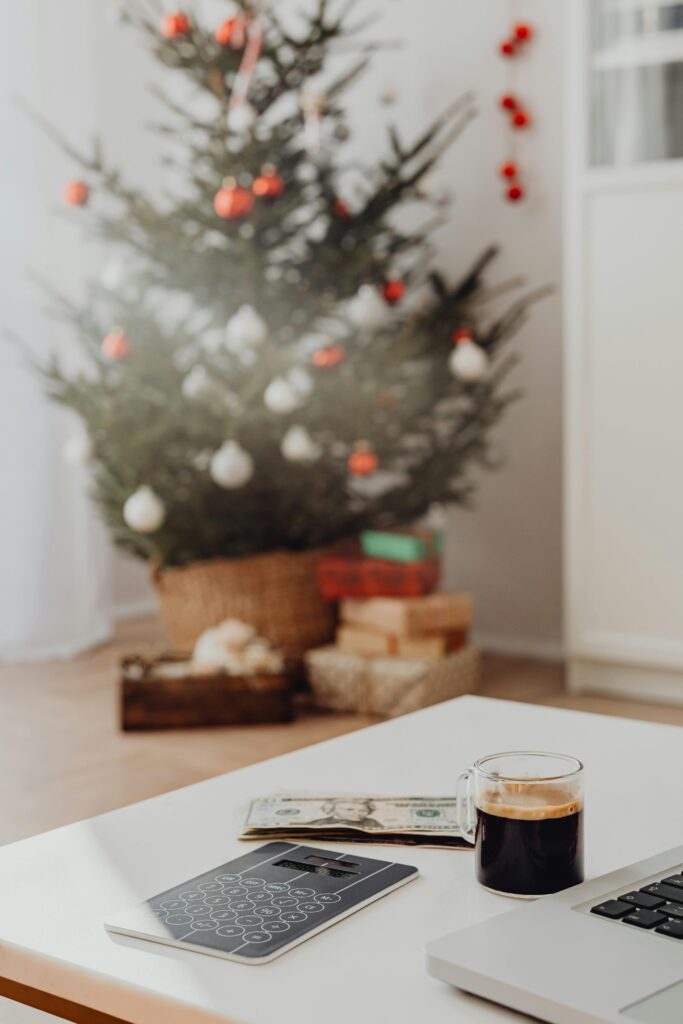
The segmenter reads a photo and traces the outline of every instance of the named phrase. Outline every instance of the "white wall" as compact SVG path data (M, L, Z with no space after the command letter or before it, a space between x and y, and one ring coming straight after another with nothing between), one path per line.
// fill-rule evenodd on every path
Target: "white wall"
M535 0L487 0L486 4L475 0L377 0L383 18L371 32L376 39L401 42L401 48L377 55L375 69L358 85L353 101L357 131L352 144L364 152L376 149L382 123L391 117L410 135L461 92L472 88L479 99L480 115L446 159L435 183L451 186L456 195L451 222L439 237L442 266L456 277L490 241L500 242L503 251L493 273L497 281L522 273L531 284L560 283L561 119L562 5ZM514 378L527 395L509 414L497 435L508 460L504 470L482 476L475 511L452 511L447 576L448 585L473 591L477 602L478 635L486 646L547 655L559 654L561 642L561 304L557 294L537 308L518 342L524 361ZM148 101L140 99L147 73L146 62L127 32L112 29L102 14L96 43L99 61L99 102L110 150L133 172L153 182L152 144L144 129ZM520 142L520 156L528 171L529 200L515 207L503 202L495 168L507 154L503 118L496 108L496 98L506 87L506 64L497 56L497 44L511 24L513 13L535 23L538 36L520 70L519 88L527 95L536 125ZM148 593L144 572L119 561L115 575L115 593L120 605L137 608ZM380 107L378 95L387 85L395 88L399 98L392 108ZM222 3L205 0L205 10L222 11ZM298 0L279 0L278 9L299 6ZM72 82L75 103L82 85Z

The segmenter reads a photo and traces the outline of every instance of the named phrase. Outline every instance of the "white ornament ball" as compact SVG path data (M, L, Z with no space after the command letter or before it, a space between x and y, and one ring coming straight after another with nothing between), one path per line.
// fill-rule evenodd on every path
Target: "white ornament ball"
M247 103L243 103L234 107L228 112L227 119L227 125L230 130L242 135L248 134L254 126L258 116L253 106Z
M291 413L301 405L301 398L290 383L283 378L275 378L270 383L264 393L263 399L266 406L273 413L284 415Z
M260 345L267 339L268 331L266 323L250 305L242 305L228 321L225 332L225 340L227 348L235 354L240 354L244 347Z
M166 517L166 508L164 503L154 491L149 486L143 485L127 498L123 508L123 517L126 524L131 530L140 533L153 533L160 528Z
M489 360L485 351L471 339L465 338L458 341L449 359L449 367L452 374L459 379L468 383L478 382L486 376L489 366Z
M252 477L254 470L252 457L234 439L225 442L213 455L210 462L210 475L214 482L219 486L226 489L238 489L245 485Z
M307 370L301 367L293 367L289 372L287 376L287 380L296 393L303 398L308 396L313 392L314 382L312 376Z
M83 431L81 431L70 438L66 443L63 450L63 457L68 464L76 466L85 466L92 462L94 453L94 446L88 434Z
M198 399L208 394L211 389L211 381L208 373L205 367L200 364L196 364L184 378L181 387L182 393L184 397L191 400Z
M366 283L359 290L357 294L349 303L347 312L350 319L357 327L366 330L376 330L385 323L388 313L386 304L375 287Z
M284 458L291 462L302 463L308 463L316 461L321 455L321 448L311 437L305 427L298 425L293 425L286 431L281 444L281 450Z

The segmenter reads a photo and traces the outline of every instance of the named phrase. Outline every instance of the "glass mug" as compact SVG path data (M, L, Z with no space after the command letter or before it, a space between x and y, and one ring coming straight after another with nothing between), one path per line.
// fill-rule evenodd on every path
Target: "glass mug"
M469 769L460 774L456 785L458 822L464 837L475 846L476 877L483 886L496 893L523 898L532 898L560 891L583 881L583 764L575 757L543 752L505 752L482 757Z

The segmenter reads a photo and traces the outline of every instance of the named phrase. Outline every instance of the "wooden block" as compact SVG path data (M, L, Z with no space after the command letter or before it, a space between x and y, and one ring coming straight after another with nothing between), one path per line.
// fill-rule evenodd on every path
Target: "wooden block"
M349 598L342 601L340 609L343 623L371 630L403 636L414 636L471 629L472 620L472 598L466 594L433 594L416 598L384 598L380 597L363 600Z
M158 676L158 669L172 665L182 670L182 665L177 658L168 657L150 661L137 657L124 658L121 664L121 725L124 730L179 728L290 721L292 717L291 690L288 679L282 674L265 674L238 676L213 670L201 675L182 675L176 672Z
M445 657L449 653L459 650L466 643L467 635L463 630L439 634L426 634L415 636L403 636L351 626L341 626L337 632L337 647L344 652L364 657L396 657L432 661Z

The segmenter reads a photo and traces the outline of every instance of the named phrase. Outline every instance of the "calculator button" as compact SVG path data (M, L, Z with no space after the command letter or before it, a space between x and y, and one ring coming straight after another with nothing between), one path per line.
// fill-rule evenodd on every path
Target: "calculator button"
M249 898L255 903L270 903L271 899L271 894L266 892L249 892Z
M207 905L202 901L196 901L188 904L185 908L184 913L190 914L194 916L204 916L207 912Z
M160 909L151 909L152 916L158 919L163 920L168 916L168 911L158 908Z
M319 912L323 912L324 908L321 904L314 902L300 902L298 909L303 912L307 914Z
M202 931L215 930L218 926L218 922L210 918L200 918L194 920L191 925L192 930Z
M205 905L219 907L228 905L230 902L230 898L221 894L205 896Z
M219 923L225 923L234 921L237 916L236 912L232 910L224 910L220 910L212 911L210 916Z
M230 905L232 909L238 912L248 912L254 909L254 903L248 900L239 900L241 901L232 902Z
M222 926L217 929L217 934L224 937L233 938L241 937L244 932L244 928L235 924L236 925L230 925Z
M241 884L248 887L253 888L260 887L266 884L265 883L264 880L259 878L253 878L249 877L241 880Z
M182 913L170 914L166 919L165 923L174 927L190 923L192 919L189 914Z
M283 932L289 929L290 925L284 921L280 920L278 921L266 921L263 925L264 930L273 934Z
M263 918L270 918L279 917L280 912L279 908L271 906L258 906L258 914Z
M235 885L223 888L223 894L227 896L242 896L247 894L248 890L242 886Z
M269 883L265 886L265 890L271 893L283 893L288 892L290 886L286 883Z
M220 892L223 888L223 884L219 882L215 881L201 883L196 887L206 893Z
M261 931L253 931L245 934L244 937L245 942L257 944L269 941L271 937L268 933Z
M323 893L315 896L315 900L320 903L325 904L329 904L338 902L341 900L341 896L335 893Z
M179 894L179 898L189 901L193 901L202 900L204 896L204 892L195 888L194 890L188 890L184 891Z
M288 896L275 896L272 901L275 906L282 908L295 906L298 903L295 899Z
M227 883L238 882L241 880L241 876L239 874L231 873L224 873L216 876L216 881L222 883Z
M296 911L287 911L281 915L281 921L288 923L295 923L305 921L307 916L307 914Z
M238 917L235 923L240 926L247 928L254 928L260 925L262 920L260 916L246 914Z
M169 899L161 902L160 907L163 909L170 911L180 911L184 909L187 901L178 899Z
M308 888L291 888L290 891L290 895L297 898L309 898L315 896L315 890Z

